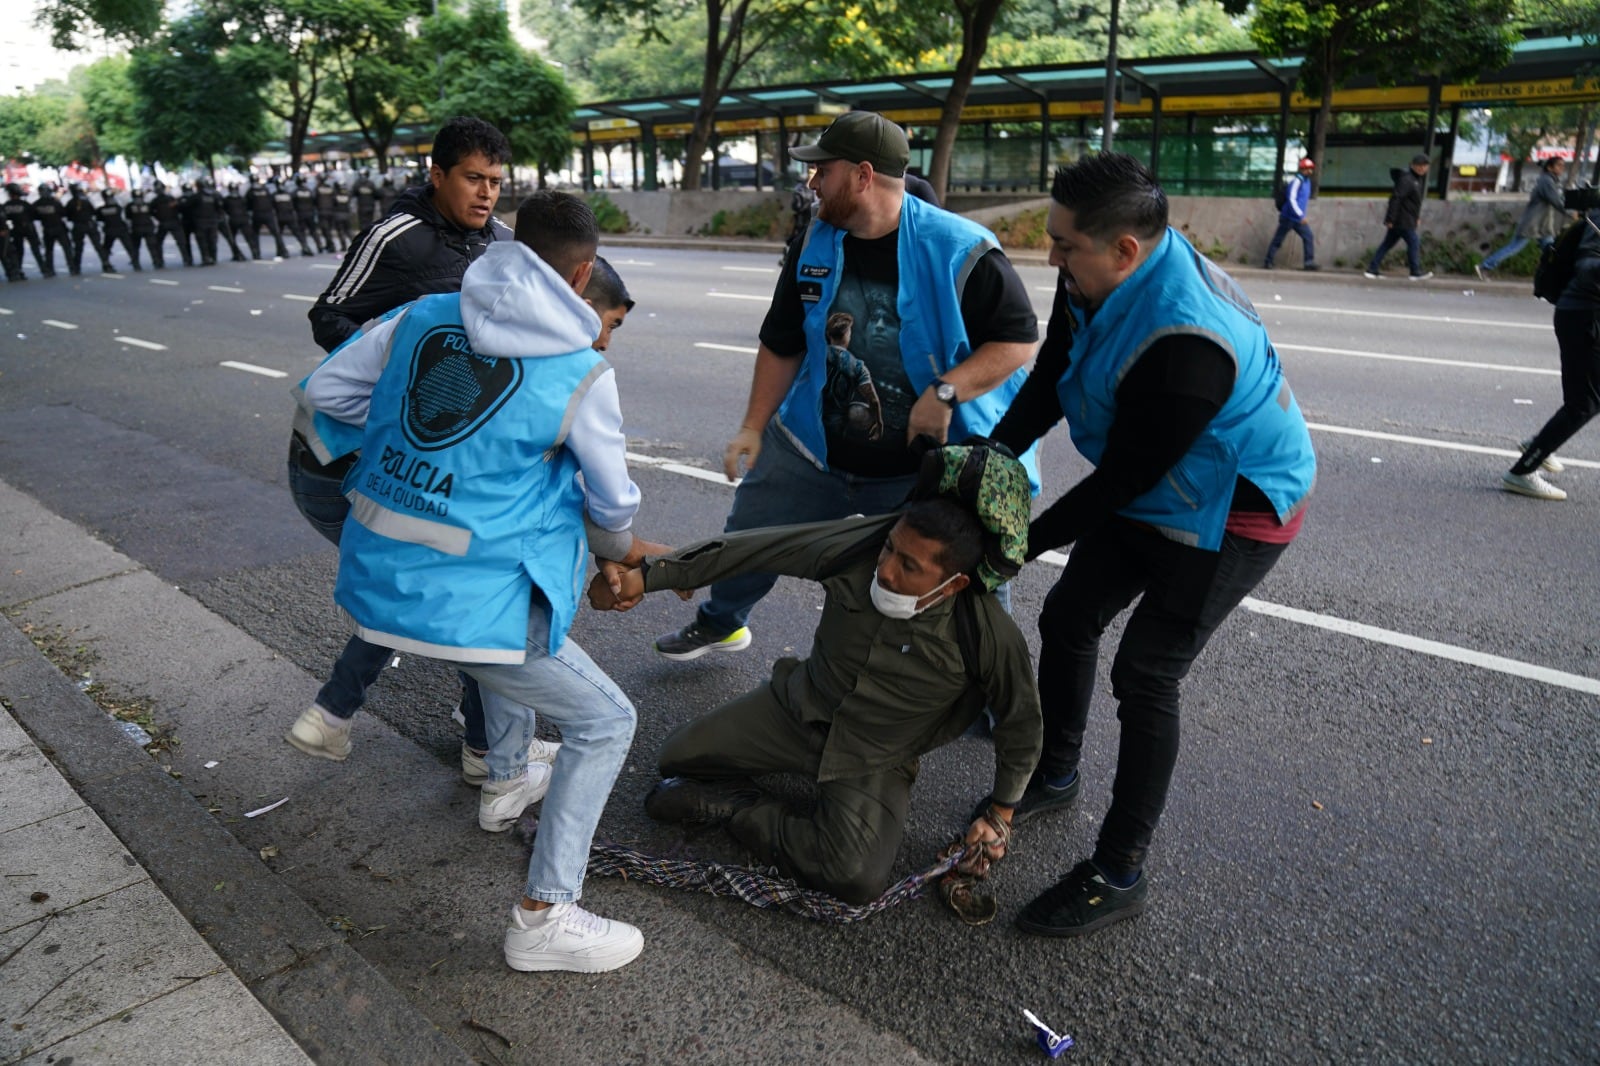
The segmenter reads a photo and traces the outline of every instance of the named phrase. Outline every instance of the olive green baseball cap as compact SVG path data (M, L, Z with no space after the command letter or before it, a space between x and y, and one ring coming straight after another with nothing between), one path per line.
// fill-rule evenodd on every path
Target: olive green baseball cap
M792 158L811 164L840 158L852 163L869 162L876 172L892 177L903 177L909 162L909 144L904 132L898 125L873 111L852 111L838 117L824 130L816 143L790 149L789 154Z

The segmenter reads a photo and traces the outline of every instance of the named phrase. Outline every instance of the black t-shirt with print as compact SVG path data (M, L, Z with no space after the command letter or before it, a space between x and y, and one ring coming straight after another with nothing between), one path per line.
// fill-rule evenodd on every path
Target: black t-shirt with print
M841 333L833 332L829 339L828 376L823 389L822 409L829 468L865 477L890 477L913 473L918 466L905 445L909 412L918 398L906 374L900 350L897 298L899 288L898 231L875 239L844 238L844 269L828 316L832 330L848 325L848 341L841 343ZM1037 320L1024 285L1004 255L997 248L984 255L972 269L961 297L961 313L972 351L990 341L1028 343L1037 341ZM804 305L795 269L783 271L759 335L762 343L781 356L799 358L805 354ZM792 251L790 262L798 255L798 244Z

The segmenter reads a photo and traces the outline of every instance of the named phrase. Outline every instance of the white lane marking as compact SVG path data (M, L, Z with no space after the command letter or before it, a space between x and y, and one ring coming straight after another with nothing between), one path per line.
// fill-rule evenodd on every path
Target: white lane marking
M178 281L172 280L151 278L153 279L147 279L150 284L166 286L176 286L180 284Z
M281 298L293 301L316 303L318 297L300 295L296 294L283 294Z
M233 293L238 294L247 291L242 288L218 285L207 285L208 290L213 291L227 293Z
M9 316L14 314L13 310L9 308L0 307L0 315Z
M654 261L644 261L631 258L626 259L607 259L614 265L642 266L647 267L656 265Z
M1600 695L1600 680L1390 630L1246 597L1240 605L1252 612L1433 656L1485 669L1595 695Z
M235 361L221 361L219 366L238 370L272 378L283 378L287 376L286 372Z
M119 335L113 338L119 342L154 351L160 351L167 350L167 346L161 344L123 335Z
M704 349L754 355L757 354L758 348L728 345L706 342L695 342L694 347Z
M1279 343L1274 342L1274 347L1281 351L1298 351L1391 361L1409 362L1469 369L1477 369L1552 376L1559 376L1559 369L1527 367L1506 364L1486 363L1376 352Z
M1502 328L1535 330L1548 332L1552 327L1547 323L1532 323L1447 316L1359 310L1273 303L1256 307L1257 311L1265 317L1268 311L1294 311L1396 320L1486 326Z
M1600 680L1378 627L1248 597L1240 605L1252 612L1468 665L1599 696ZM674 473L733 487L720 473L685 465L673 460L630 452L626 453L629 461ZM1055 566L1065 566L1068 554L1049 550L1038 557L1038 561Z
M334 264L315 263L310 266L310 269L328 271L336 271L339 267Z
M1440 449L1511 458L1519 458L1522 452L1516 450L1469 444L1317 423L1307 422L1308 428L1317 431L1366 438ZM1561 456L1562 463L1569 466L1600 469L1600 462Z
M721 267L722 271L767 274L777 273L778 268L764 267L725 266Z
M114 271L108 273L103 271L100 276L104 279L108 279L121 281L126 280L126 275Z
M45 319L40 321L45 325L64 330L75 330L79 328L76 324L52 319Z
M766 302L770 302L772 297L765 295L711 291L706 294L711 297L731 299L746 300Z

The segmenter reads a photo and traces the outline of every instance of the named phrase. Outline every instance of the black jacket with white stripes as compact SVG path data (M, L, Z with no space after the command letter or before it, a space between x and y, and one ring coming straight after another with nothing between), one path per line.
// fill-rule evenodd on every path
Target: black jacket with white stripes
M446 220L434 207L432 185L406 189L389 213L356 236L333 280L309 312L314 339L325 350L331 352L367 322L396 307L426 295L459 291L466 267L481 254L491 241L512 239L512 229L493 217L484 229L465 230Z

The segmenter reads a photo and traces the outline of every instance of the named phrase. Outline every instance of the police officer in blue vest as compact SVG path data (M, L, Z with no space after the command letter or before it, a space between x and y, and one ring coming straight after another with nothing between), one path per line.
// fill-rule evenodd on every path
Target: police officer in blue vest
M792 246L761 332L750 397L740 429L724 451L724 471L731 481L747 466L725 526L727 531L889 512L902 504L914 483L919 461L908 446L920 434L957 443L970 435L986 436L1019 389L1037 341L1037 321L1025 288L989 230L905 193L904 176L911 151L903 129L874 112L855 111L836 118L814 145L794 148L789 155L815 166L808 185L818 193L817 216ZM752 574L717 582L689 625L655 640L657 654L679 662L750 646L749 612L776 582L773 574ZM867 425L827 406L850 400L827 388L831 348L834 360L850 357L864 364L880 400L882 419ZM854 322L848 353L829 343L827 322L844 313ZM1022 456L1038 491L1034 457Z
M629 476L615 374L592 344L603 324L579 295L592 272L599 236L591 209L571 194L541 191L520 206L514 241L494 242L466 269L459 293L430 294L404 307L340 349L306 381L305 399L321 413L366 427L359 460L345 482L352 507L342 533L335 597L370 642L454 663L511 704L486 700L489 780L480 796L479 823L493 832L509 829L527 806L544 799L522 900L512 908L503 951L512 969L599 972L628 964L644 947L638 928L594 916L578 906L591 839L632 739L637 715L629 701L568 635L586 577L588 550L635 563L662 547L639 541L629 532L641 495ZM565 736L554 768L528 761L533 703Z
M1080 790L1079 761L1096 672L1101 633L1136 598L1110 672L1122 733L1112 797L1093 855L1023 909L1017 924L1026 932L1050 936L1081 936L1142 911L1147 895L1146 859L1179 751L1179 684L1216 628L1270 570L1299 530L1316 469L1308 430L1259 315L1234 281L1169 226L1166 195L1148 172L1130 156L1102 152L1057 172L1047 219L1051 263L1060 272L1051 320L1032 375L992 435L1013 449L1030 445L1065 416L1075 447L1096 469L1031 522L1028 557L1073 543L1070 557L1040 616L1039 690L1045 724L1041 762L1014 813L1013 824L1071 805Z

